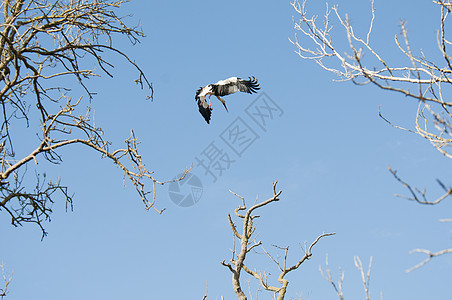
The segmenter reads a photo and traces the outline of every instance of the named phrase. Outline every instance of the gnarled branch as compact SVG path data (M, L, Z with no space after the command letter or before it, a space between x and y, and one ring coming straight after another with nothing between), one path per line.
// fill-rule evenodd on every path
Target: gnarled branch
M262 246L262 242L253 237L256 228L252 220L260 216L252 214L255 210L269 204L280 200L279 197L282 192L276 190L277 180L273 184L273 196L266 200L258 203L247 209L244 198L235 193L231 192L242 200L242 204L235 211L235 215L243 221L241 234L239 234L233 221L230 215L228 215L229 224L233 233L234 239L234 246L232 252L232 258L227 264L224 260L220 263L229 269L232 274L232 283L234 291L239 299L243 300L247 298L241 287L240 279L241 271L243 270L250 275L257 279L265 290L273 292L275 296L278 300L284 299L289 282L285 277L288 273L297 269L307 260L312 256L311 250L321 238L333 235L336 233L324 233L316 238L314 242L312 242L308 248L306 245L302 248L304 255L294 265L287 267L287 260L288 246L285 250L284 263L282 265L267 252ZM281 287L276 287L267 283L268 272L261 273L252 270L245 264L245 260L248 253L261 245L263 250L275 263L281 271L277 281L281 283ZM239 239L240 243L240 250L235 249L235 238ZM240 211L245 211L245 215L241 215Z

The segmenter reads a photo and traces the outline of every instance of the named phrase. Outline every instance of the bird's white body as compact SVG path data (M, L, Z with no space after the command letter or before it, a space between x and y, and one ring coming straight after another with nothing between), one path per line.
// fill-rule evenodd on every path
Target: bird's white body
M228 84L235 83L239 80L238 79L237 77L231 77L224 80L221 80L216 83L218 85L224 85Z
M221 86L229 85L231 86L230 91L228 94L236 93L239 89L237 85L237 83L239 79L236 77L231 77L224 80L221 80L214 84L214 85ZM212 84L209 84L201 89L200 94L199 92L198 97L203 101L207 95L215 95L215 92Z
M206 85L208 86L203 87L198 95L198 96L201 100L203 102L205 101L205 97L208 95L214 95L213 90L211 85Z

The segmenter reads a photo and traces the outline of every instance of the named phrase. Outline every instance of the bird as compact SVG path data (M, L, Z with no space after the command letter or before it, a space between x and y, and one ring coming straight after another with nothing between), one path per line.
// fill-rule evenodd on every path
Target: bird
M260 89L258 80L253 76L246 80L236 77L231 77L224 80L221 80L214 84L210 84L206 86L199 88L196 92L195 99L199 108L199 111L209 125L210 122L212 109L210 99L211 95L215 95L219 101L223 104L228 113L228 109L225 100L220 97L235 93L239 91L251 94L256 92ZM207 94L210 97L207 104L206 98Z

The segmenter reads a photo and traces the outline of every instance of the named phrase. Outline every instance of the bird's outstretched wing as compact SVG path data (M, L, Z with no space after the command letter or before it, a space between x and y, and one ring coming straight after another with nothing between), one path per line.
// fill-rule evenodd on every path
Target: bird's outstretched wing
M210 108L206 101L202 102L199 98L197 103L198 103L199 111L204 118L208 124L210 123L211 115L212 108Z
M257 79L253 76L254 77L249 77L249 80L245 80L238 78L237 85L239 89L241 92L245 92L250 94L255 93L260 89L259 84Z
M260 89L259 84L257 79L253 77L249 77L249 80L245 80L236 77L232 77L223 81L219 81L218 83L212 85L212 89L214 94L218 96L225 96L234 93L238 91L249 93L256 93L256 91Z

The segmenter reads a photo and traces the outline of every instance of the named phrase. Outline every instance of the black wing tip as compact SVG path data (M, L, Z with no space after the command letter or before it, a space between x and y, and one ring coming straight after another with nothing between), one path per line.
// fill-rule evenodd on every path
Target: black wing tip
M258 80L253 76L252 76L246 81L245 82L246 84L249 89L248 93L252 94L253 93L257 93L257 90L260 90L260 88Z
M204 118L207 123L210 124L210 123L212 108L208 107L204 107L204 106L200 104L202 104L201 100L199 98L198 103L199 111Z

